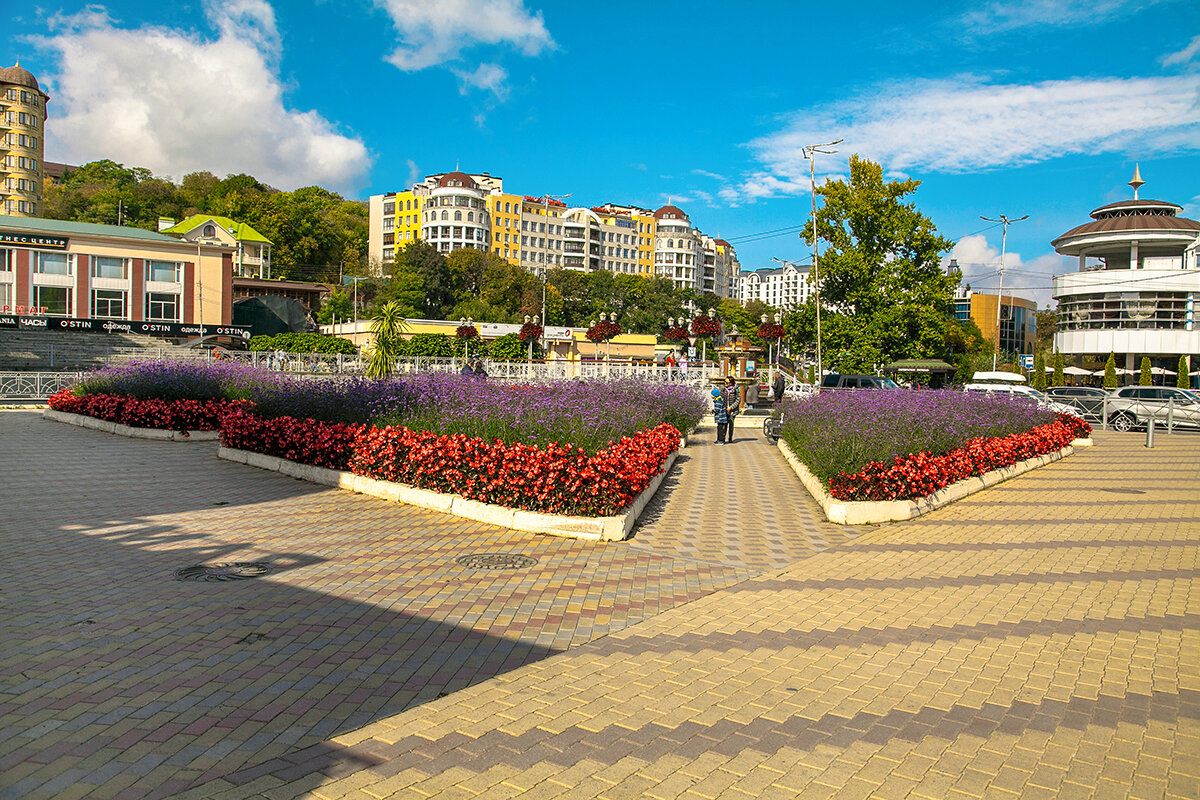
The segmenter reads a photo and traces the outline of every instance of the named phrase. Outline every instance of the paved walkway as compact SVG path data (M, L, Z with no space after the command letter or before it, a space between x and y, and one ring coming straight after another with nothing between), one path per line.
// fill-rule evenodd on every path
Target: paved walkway
M600 545L518 534L301 483L212 459L209 446L132 442L12 413L0 414L0 540L8 569L0 628L0 795L18 797L766 797L1200 797L1200 436L1161 436L1151 452L1135 436L1101 435L1099 446L909 523L868 528L855 539L812 516L812 503L794 492L764 488L782 519L806 519L782 546L769 518L736 510L750 524L725 527L731 509L712 479L777 471L778 455L749 438L730 447L695 447L673 477L677 489L629 543ZM264 580L217 584L176 583L170 571L189 563L269 559L278 571ZM455 555L512 551L540 559L529 571L478 573L456 566ZM692 505L717 500L688 538L673 507L691 488Z

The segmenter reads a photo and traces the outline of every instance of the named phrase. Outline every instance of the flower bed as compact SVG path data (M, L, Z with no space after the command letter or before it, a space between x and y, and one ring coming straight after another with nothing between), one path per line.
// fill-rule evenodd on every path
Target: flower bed
M224 419L221 438L223 446L281 457L295 462L353 472L357 474L522 510L581 516L609 516L628 506L660 471L666 458L678 447L680 431L666 423L624 438L590 457L583 449L553 444L544 448L518 443L489 442L459 434L439 435L398 426L374 427L280 417L268 420L238 408Z
M53 410L87 416L132 427L178 431L212 431L220 429L222 418L227 414L246 405L245 401L180 399L166 400L157 398L141 399L128 395L93 394L78 396L69 389L65 389L48 398L48 405Z
M1090 425L1077 417L1061 414L1054 422L1039 426L1029 431L996 438L979 438L970 440L963 446L943 455L922 452L895 458L891 464L873 462L856 474L839 473L829 481L829 494L838 499L850 501L876 501L914 499L925 497L953 483L1031 458L1062 450L1074 440L1090 435Z

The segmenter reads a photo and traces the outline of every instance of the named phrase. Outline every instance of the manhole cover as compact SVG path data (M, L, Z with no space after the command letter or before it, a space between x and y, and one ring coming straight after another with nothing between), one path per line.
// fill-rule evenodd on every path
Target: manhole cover
M174 572L175 580L186 581L209 582L221 582L250 579L260 577L270 572L270 565L260 562L229 562L180 568Z
M1100 490L1111 493L1126 494L1143 494L1146 493L1142 490L1119 488L1105 488Z
M469 569L491 570L506 569L521 569L530 567L537 563L537 559L526 555L507 553L478 553L460 556L454 559L456 563Z

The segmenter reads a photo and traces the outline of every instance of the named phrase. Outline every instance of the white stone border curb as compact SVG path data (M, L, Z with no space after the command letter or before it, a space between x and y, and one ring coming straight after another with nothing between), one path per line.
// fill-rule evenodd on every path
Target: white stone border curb
M220 446L216 455L222 459L276 472L317 484L335 487L512 529L596 541L621 541L628 537L636 521L665 478L679 454L677 450L668 455L660 472L620 515L605 517L582 517L537 513L471 500L455 494L440 493L336 470L302 464L278 457ZM681 450L686 444L685 437L680 444Z
M192 431L188 433L159 429L133 427L88 416L47 409L43 411L43 418L53 421L65 423L131 438L165 441L188 442L211 442L219 440L220 431Z
M1074 439L1071 444L1061 450L1032 458L954 483L918 500L878 501L844 501L833 498L828 492L824 484L802 464L781 438L777 443L777 447L805 487L820 505L828 520L837 524L855 525L908 520L924 514L1008 479L1061 459L1073 453L1076 447L1091 447L1094 442L1090 439Z

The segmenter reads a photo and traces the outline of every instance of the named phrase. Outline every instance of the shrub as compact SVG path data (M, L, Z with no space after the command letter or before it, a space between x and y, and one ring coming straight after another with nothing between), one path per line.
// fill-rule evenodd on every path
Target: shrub
M63 390L48 399L48 405L53 410L88 416L132 427L178 431L182 432L219 430L224 416L247 405L240 401L216 400L164 400L156 398L142 399L127 395L92 394L79 396L69 390Z

